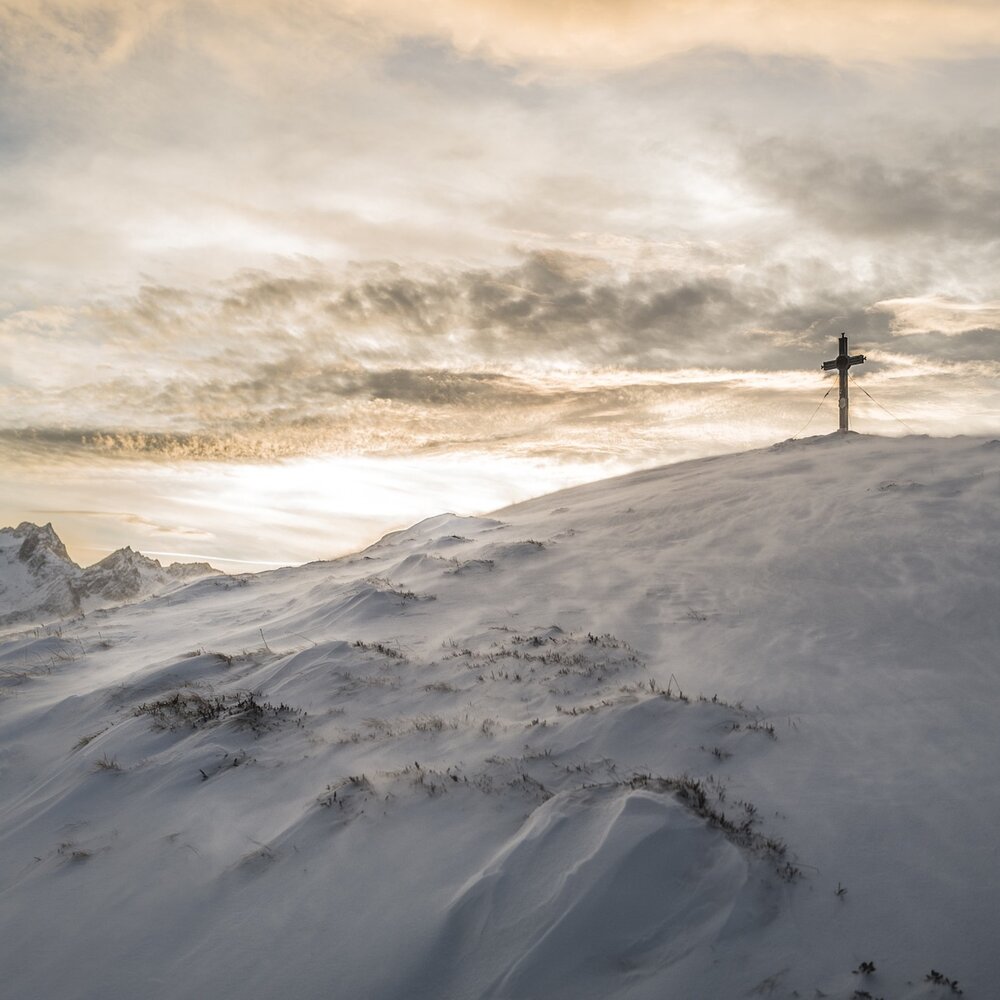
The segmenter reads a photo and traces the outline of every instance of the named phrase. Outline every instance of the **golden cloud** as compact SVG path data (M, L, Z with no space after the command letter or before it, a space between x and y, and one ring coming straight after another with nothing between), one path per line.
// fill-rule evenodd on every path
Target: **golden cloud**
M332 72L364 53L380 50L402 37L445 38L462 53L528 69L616 70L698 50L732 50L754 54L822 58L838 63L968 57L995 54L1000 48L1000 13L994 0L838 0L545 0L301 0L222 0L197 4L187 0L45 0L8 0L0 14L7 59L27 65L33 49L44 48L59 64L97 72L130 59L148 38L167 35L186 47L199 49L247 84L258 70L273 72L276 66L297 67L296 73ZM338 59L323 63L334 48Z
M972 331L981 330L1000 331L1000 301L976 302L962 301L942 296L917 296L883 300L874 304L871 311L886 313L892 317L891 328L893 333L902 336L926 333L931 331L944 336L956 336Z
M619 69L698 49L727 49L752 53L819 57L839 62L904 60L914 58L943 58L995 52L1000 42L1000 15L994 0L958 0L944 4L934 0L712 0L514 0L427 0L417 5L408 0L345 0L343 7L358 16L380 16L402 34L427 34L448 37L459 50L508 62Z

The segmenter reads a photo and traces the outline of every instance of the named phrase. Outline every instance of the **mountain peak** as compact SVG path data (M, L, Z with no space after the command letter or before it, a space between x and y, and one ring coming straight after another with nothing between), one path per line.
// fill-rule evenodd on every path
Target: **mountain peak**
M220 572L206 563L179 564L166 568L158 561L127 545L114 551L84 570L73 561L51 523L39 525L24 520L16 527L0 528L0 600L3 606L0 623L6 624L32 617L63 617L110 604L136 600L177 588L195 579Z
M120 569L130 567L141 567L153 570L162 570L162 564L156 559L147 556L127 545L114 551L89 567L85 572L101 569Z
M30 522L21 522L16 529L2 529L11 533L14 537L22 540L16 557L23 562L38 562L45 559L45 552L50 553L59 559L74 565L63 543L50 522L40 526Z

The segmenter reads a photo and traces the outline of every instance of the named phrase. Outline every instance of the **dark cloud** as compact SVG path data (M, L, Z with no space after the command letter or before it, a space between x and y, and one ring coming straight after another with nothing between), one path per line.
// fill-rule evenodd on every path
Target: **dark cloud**
M944 236L958 241L1000 240L1000 179L994 166L1000 151L1000 129L981 129L948 136L924 137L913 135L909 143L883 143L862 152L834 149L814 140L773 137L749 145L742 153L746 176L755 186L805 219L811 219L830 231L867 237Z
M910 354L924 357L946 359L953 362L994 362L1000 359L1000 329L990 328L978 328L957 333L944 333L932 330L920 333L908 334L905 338L905 349Z
M535 251L511 267L435 273L420 277L405 275L392 266L366 276L324 304L334 329L376 328L406 335L459 339L481 360L501 362L529 358L598 364L657 366L668 356L672 361L695 364L718 359L717 338L724 338L742 325L753 325L760 290L740 287L722 277L694 277L684 272L664 270L619 276L603 261L561 251ZM434 348L422 343L425 355Z
M328 277L317 275L301 277L276 276L260 270L244 270L232 284L231 288L222 300L222 313L236 319L247 316L257 318L280 314L304 301L315 302L333 294L336 287Z
M397 265L374 266L340 286L331 281L307 288L329 325L315 326L308 344L314 356L385 365L396 359L431 364L453 360L453 352L484 366L559 364L658 370L682 367L809 368L842 330L881 346L895 342L889 313L871 309L878 298L902 293L911 287L891 274L878 276L868 284L849 278L829 263L807 257L790 265L761 262L759 268L710 266L686 270L666 268L621 271L596 258L562 251L535 251L510 266L407 274ZM266 301L264 311L272 324L281 321L266 279L248 295ZM359 330L368 333L367 345L351 356ZM308 313L308 304L300 298L288 315ZM986 358L994 356L995 348L982 340ZM277 362L276 374L290 361L287 355ZM306 369L308 363L299 359L293 366ZM947 355L946 343L936 346Z
M188 355L198 355L194 378L205 377L214 363L227 377L268 360L277 376L293 354L310 355L317 363L387 367L396 361L442 367L457 353L484 365L531 361L648 367L718 363L732 349L733 334L761 328L775 301L766 276L736 279L717 273L701 274L667 268L621 273L606 262L589 256L551 250L530 252L510 266L465 269L417 268L407 271L397 264L372 264L341 275L278 276L259 271L243 272L217 292L146 286L130 300L93 304L84 311L87 323L167 364L180 364ZM761 361L759 344L752 349L756 360ZM297 358L295 368L307 368L307 362Z
M107 345L100 355L110 369L98 381L66 392L76 405L87 406L87 393L124 403L138 394L154 412L198 412L202 405L228 410L294 402L290 392L304 402L368 397L420 402L478 398L485 403L502 382L499 375L540 371L551 365L584 369L615 368L656 371L696 367L770 369L810 368L840 332L897 351L949 355L950 339L896 337L892 309L875 306L910 294L913 288L889 274L861 282L816 259L728 268L715 264L688 271L672 268L620 269L593 257L560 251L538 251L504 267L463 269L419 268L408 271L398 264L375 264L340 274L314 272L300 278L248 271L214 289L194 291L148 285L131 299L87 305L70 318L62 311L52 320L54 335L63 336L75 324L90 343ZM27 314L8 320L9 339L39 337L48 352L45 318ZM965 338L966 349L993 358L997 347L988 333Z

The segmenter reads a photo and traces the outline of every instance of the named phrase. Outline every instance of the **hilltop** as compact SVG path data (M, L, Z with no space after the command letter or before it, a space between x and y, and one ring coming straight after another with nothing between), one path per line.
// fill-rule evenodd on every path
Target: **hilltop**
M349 557L254 575L205 577L169 594L0 639L0 956L12 996L135 996L443 998L882 997L892 1000L994 995L1000 883L995 832L1000 822L996 743L1000 712L1000 441L872 438L851 434L787 442L768 449L667 466L560 492L481 517L433 517Z

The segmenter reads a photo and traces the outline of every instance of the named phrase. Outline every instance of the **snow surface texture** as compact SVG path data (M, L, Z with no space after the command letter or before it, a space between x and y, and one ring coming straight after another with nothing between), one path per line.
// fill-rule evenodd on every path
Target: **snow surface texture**
M1000 996L1000 780L996 763L1000 714L1000 443L982 440L878 439L847 434L657 469L548 496L483 518L435 517L345 559L252 576L206 578L172 594L0 640L0 959L7 996L22 998L591 998L884 997L888 1000Z
M166 592L192 580L219 572L206 563L174 563L164 568L159 562L127 547L114 552L84 570L73 561L50 523L42 526L24 522L17 527L0 529L0 626L17 622L45 620L139 599Z

